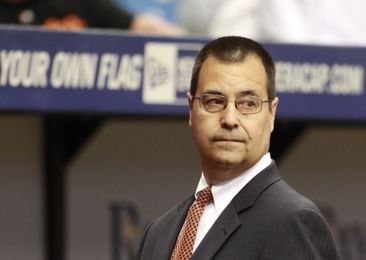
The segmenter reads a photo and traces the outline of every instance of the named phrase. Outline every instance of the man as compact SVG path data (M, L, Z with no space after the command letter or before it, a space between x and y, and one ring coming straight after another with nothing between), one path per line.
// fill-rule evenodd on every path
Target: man
M201 157L202 173L195 195L187 199L151 224L147 230L140 246L139 259L145 260L150 259L195 259L199 260L212 259L235 259L256 260L260 259L291 260L311 260L318 259L335 260L339 258L329 227L316 206L285 183L279 175L275 162L271 160L269 151L270 135L273 129L276 110L279 101L275 94L275 70L272 58L260 44L249 39L240 37L223 37L210 42L197 55L193 71L190 93L188 95L190 117L189 122ZM207 198L203 203L201 197Z

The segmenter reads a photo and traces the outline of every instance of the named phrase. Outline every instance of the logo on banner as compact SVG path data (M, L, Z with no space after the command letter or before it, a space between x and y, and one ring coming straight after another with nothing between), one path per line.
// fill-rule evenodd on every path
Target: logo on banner
M146 65L148 69L148 73L149 73L148 77L150 80L150 84L152 88L153 88L164 85L168 80L169 75L168 74L168 69L162 61L157 59L153 57L149 57L146 61Z
M190 78L196 52L203 46L199 44L169 43L153 42L149 42L145 45L144 64L144 75L142 97L144 103L149 104L164 104L179 105L186 104L186 99L185 94L189 89Z

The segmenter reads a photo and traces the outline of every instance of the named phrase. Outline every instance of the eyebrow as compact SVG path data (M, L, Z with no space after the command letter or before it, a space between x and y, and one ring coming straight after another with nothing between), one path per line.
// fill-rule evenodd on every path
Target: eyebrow
M237 96L259 96L257 92L254 90L245 90L247 91L243 91L239 92L239 95Z
M237 96L259 96L257 92L254 90L247 90L239 92ZM222 93L222 92L214 90L208 90L203 93L204 94L213 94L225 96L227 96Z
M213 90L208 90L203 93L204 94L213 94L225 96L224 95L222 92Z

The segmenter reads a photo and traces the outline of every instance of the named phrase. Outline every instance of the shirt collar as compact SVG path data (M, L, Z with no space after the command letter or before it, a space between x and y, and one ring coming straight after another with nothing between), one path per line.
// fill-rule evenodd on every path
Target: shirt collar
M250 168L234 178L218 184L212 186L213 201L217 214L220 214L226 207L240 190L252 179L259 173L267 167L269 166L272 160L270 155L271 154L267 153L254 165ZM205 178L203 173L202 173L195 192L195 197L197 197L197 193L208 186Z

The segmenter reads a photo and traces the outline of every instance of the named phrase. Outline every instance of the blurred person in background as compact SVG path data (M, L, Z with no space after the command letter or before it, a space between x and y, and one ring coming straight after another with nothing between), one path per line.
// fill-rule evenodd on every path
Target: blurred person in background
M68 2L58 1L32 0L0 0L0 23L3 24L36 25L41 25L47 27L83 28L87 26L87 22L81 11L76 5L72 5Z
M185 33L183 29L159 16L153 14L139 13L133 14L126 9L116 4L110 0L73 0L72 3L76 3L80 5L86 16L90 22L90 27L107 28L120 28L142 33L155 33L165 35L181 35Z
M248 37L265 42L275 42L305 44L340 45L349 45L366 46L366 20L364 16L364 11L366 8L366 2L362 0L325 0L321 1L315 0L249 0L245 1L237 0L228 0L224 1L216 0L182 0L177 2L177 10L178 22L190 32L212 37L218 37L226 35L235 35Z
M244 1L236 0L228 0L224 1L220 0L182 0L177 2L177 22L188 31L195 34L199 34L214 37L218 37L226 35L239 35L257 39L259 30L258 11L259 13L260 0L248 0Z
M95 0L91 1L81 0L68 1L64 0L0 0L0 24L40 25L44 27L51 28L77 29L90 28L105 28L124 29L142 33L155 33L165 35L181 35L184 31L179 27L160 18L149 15L136 15L132 14L108 0Z
M206 36L209 32L209 28L211 23L212 17L217 10L217 8L225 1L219 0L180 0L176 2L176 22L190 33L193 34L197 34Z
M300 1L292 0L262 0L260 8L261 9L259 18L261 25L259 29L261 40L268 41L305 44L340 45L351 45L366 46L366 21L364 11L366 7L366 2L362 0L324 0L320 1L316 0L304 0Z

